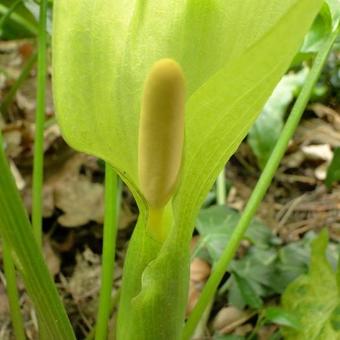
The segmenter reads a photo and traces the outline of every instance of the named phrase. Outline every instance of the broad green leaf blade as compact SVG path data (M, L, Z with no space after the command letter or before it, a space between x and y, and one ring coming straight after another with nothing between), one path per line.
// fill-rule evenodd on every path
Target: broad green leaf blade
M10 249L16 266L22 276L25 286L41 320L44 330L50 339L63 340L70 340L75 339L72 328L53 282L38 245L34 237L33 232L11 174L4 154L1 135L0 136L0 233Z
M307 339L316 340L340 339L340 333L339 321L340 313L340 296L337 287L337 282L335 273L328 261L325 254L328 243L328 234L325 229L313 242L312 247L312 256L309 274L300 277L290 284L283 295L282 300L283 307L289 312L294 313L298 318L302 326L300 330L287 329L285 332L285 339L290 340L303 340Z

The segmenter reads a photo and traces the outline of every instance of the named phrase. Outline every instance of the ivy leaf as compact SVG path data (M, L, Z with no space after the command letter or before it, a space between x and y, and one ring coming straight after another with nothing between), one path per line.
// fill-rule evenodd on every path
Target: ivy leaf
M337 279L336 274L327 259L326 254L326 250L328 243L328 234L326 230L323 230L318 237L312 244L312 258L309 273L300 277L289 285L282 298L282 304L285 310L295 314L298 318L302 328L299 330L285 329L285 339L303 340L307 339L318 340L338 339L340 336L339 317L340 319L340 297L337 285Z
M76 149L92 154L110 163L129 186L139 205L140 217L129 246L124 271L118 323L118 338L126 340L134 339L137 333L140 339L176 339L180 337L186 305L189 261L188 246L198 211L221 169L240 144L275 86L285 72L322 4L322 0L246 0L242 1L234 0L162 0L156 1L128 0L80 0L76 1L60 0L54 3L53 56L54 92L57 118L66 141ZM169 234L163 244L154 240L146 230L148 207L138 184L138 131L141 96L145 79L152 65L161 58L171 58L181 65L186 79L187 95L185 115L185 139L184 154L178 188L167 208L173 222ZM163 317L166 305L167 317Z
M236 272L233 272L232 275L235 282L245 304L252 308L257 309L261 308L263 304L263 302L260 296L257 291L254 287L254 283L249 280L246 278L240 275Z
M298 330L302 329L301 328L301 326L298 320L294 314L288 312L281 308L277 307L269 307L265 310L264 315L265 319L276 324L283 326L289 327Z
M208 252L211 262L214 263L220 258L223 250L226 246L230 237L238 222L241 216L239 212L226 206L213 206L206 209L201 210L197 218L196 227L201 237L195 252L196 254L205 250ZM256 219L251 222L250 226L245 235L245 239L249 240L254 245L261 248L268 248L274 239L273 235L269 228Z
M278 139L283 127L284 121L284 116L288 107L303 84L309 72L309 68L305 68L298 73L285 75L275 89L273 93L267 102L262 112L251 129L248 136L248 142L257 158L259 166L263 169Z

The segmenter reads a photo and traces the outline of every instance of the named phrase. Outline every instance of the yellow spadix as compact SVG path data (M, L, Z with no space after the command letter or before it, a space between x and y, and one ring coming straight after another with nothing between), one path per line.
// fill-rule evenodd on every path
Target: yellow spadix
M162 59L154 64L146 80L145 85L139 127L139 157L138 161L140 188L150 207L154 209L160 209L166 205L174 191L180 171L182 158L184 135L184 121L185 89L183 72L177 63L170 59Z

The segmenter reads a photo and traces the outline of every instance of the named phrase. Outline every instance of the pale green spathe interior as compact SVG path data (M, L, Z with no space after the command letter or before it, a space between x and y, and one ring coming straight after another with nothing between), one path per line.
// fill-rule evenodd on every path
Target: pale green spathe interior
M231 89L226 89L225 78L212 80L212 76L236 61L243 52L271 30L277 22L291 11L296 11L296 6L305 6L303 1L292 0L282 1L274 0L218 1L214 0L200 1L115 1L105 0L72 2L61 0L55 3L54 25L56 33L54 37L54 87L58 119L65 137L73 147L96 155L108 161L126 177L132 186L137 187L137 150L138 120L143 84L147 73L155 61L164 57L170 57L177 61L183 69L187 83L187 97L190 104L195 100L195 92L209 80L217 90L223 80L223 94L227 94ZM215 115L188 111L186 113L186 136L194 136L197 131L197 120L206 130L210 130L210 120L215 121ZM188 142L185 151L186 156L198 147ZM311 14L320 1L312 0L308 5ZM291 30L293 41L300 41L299 34L301 29L295 32ZM229 135L228 126L220 126L220 133ZM311 19L303 15L302 21ZM217 98L217 92L210 100ZM201 144L206 144L202 137Z
M54 91L57 115L64 137L74 148L98 156L113 165L136 196L141 214L130 244L125 266L121 300L118 321L118 339L151 339L179 339L183 323L188 279L188 242L192 232L195 217L202 202L222 167L239 145L278 81L288 67L321 5L322 0L160 0L156 1L82 0L75 2L60 0L55 3L54 15L53 60ZM138 125L142 90L145 78L152 65L161 58L172 58L182 66L187 86L187 99L185 113L185 143L180 182L169 209L173 209L173 220L170 232L163 244L151 238L145 231L147 208L138 192L137 158L138 150Z

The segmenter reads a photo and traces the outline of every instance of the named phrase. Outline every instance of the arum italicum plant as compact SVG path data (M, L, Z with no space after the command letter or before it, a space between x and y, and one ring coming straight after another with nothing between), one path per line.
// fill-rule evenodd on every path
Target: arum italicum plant
M188 288L189 244L196 216L205 197L225 163L234 152L248 131L276 84L287 69L322 4L321 0L161 0L154 1L92 0L59 0L54 2L53 57L54 92L57 117L64 137L73 148L95 155L111 164L132 192L138 204L140 215L129 245L124 270L117 325L117 339L180 339L184 322Z

